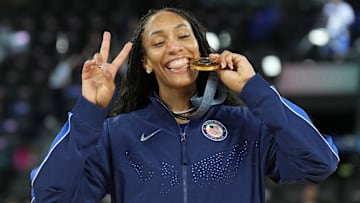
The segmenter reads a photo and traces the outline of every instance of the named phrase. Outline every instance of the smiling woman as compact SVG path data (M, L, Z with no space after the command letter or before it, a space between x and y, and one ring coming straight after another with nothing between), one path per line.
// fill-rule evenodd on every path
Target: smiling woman
M199 49L197 41L194 35L190 24L182 17L172 12L160 12L150 17L142 35L143 45L146 54L144 56L144 67L147 71L154 72L157 81L159 86L159 95L171 110L176 111L187 109L190 105L190 97L196 93L196 85L195 81L198 75L198 72L191 69L188 62L194 58L199 58ZM177 89L187 93L185 94L179 95Z
M206 39L205 32L200 23L184 10L173 8L164 8L160 10L151 10L141 19L131 42L126 43L117 56L111 61L109 55L111 36L109 32L104 32L100 50L89 60L84 62L82 73L82 94L71 112L63 128L56 137L43 161L31 174L32 202L98 202L107 194L117 203L160 202L222 202L265 203L265 176L279 183L288 183L321 182L334 172L338 163L337 149L328 136L320 134L302 109L284 98L255 71L245 56L226 50L221 53L213 53ZM190 62L201 57L207 57L219 64L216 71L201 71L191 68ZM128 56L128 67L126 76L118 88L115 87L115 77L119 69ZM115 102L111 103L116 88L119 92ZM242 100L246 105L239 105Z

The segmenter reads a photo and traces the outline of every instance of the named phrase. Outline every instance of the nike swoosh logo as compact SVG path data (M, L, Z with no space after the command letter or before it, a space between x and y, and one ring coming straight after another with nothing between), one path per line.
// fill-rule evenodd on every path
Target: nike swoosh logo
M155 131L148 135L147 135L144 133L143 132L140 138L141 143L142 142L146 141L161 131L161 129L159 129Z

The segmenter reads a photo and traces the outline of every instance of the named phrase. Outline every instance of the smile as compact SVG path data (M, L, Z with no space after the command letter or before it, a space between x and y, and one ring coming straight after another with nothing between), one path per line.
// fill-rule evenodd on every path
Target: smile
M177 59L172 61L167 64L167 67L170 71L174 72L178 72L186 69L189 68L189 59L185 58L179 58L181 59Z

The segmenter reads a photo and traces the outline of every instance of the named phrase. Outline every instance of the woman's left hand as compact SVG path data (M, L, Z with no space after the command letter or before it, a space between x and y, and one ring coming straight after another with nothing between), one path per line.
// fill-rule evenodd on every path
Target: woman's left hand
M256 74L252 66L245 56L225 50L220 54L210 54L210 58L219 62L221 68L217 72L222 82L231 89L239 94L241 92L246 82Z

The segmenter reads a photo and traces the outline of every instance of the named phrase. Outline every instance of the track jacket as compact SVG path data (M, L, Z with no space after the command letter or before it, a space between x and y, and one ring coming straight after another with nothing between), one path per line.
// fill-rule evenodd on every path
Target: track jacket
M60 202L88 203L99 202L107 193L111 194L112 202L119 203L236 203L265 203L265 175L279 183L321 182L336 170L339 159L337 150L333 143L318 132L303 110L281 97L258 73L247 82L239 97L246 103L246 107L219 105L212 106L204 117L190 121L182 130L164 104L153 96L150 103L146 108L106 119L107 110L94 105L81 97L69 115L68 120L53 142L43 162L31 172L32 201L37 203Z

